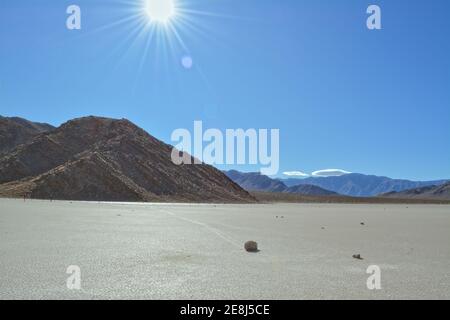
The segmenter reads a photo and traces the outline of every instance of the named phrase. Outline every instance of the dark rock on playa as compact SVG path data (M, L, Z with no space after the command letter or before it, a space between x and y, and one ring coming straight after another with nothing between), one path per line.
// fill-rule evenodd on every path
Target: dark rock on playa
M256 242L254 241L249 241L245 243L244 247L247 252L258 252L259 250L258 251L258 246Z

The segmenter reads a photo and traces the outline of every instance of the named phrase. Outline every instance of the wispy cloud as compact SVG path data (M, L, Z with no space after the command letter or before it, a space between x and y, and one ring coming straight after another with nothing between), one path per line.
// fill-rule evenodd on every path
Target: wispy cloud
M312 173L312 176L315 177L323 177L340 176L352 173L341 169L324 169L322 170L316 171Z
M309 177L309 174L299 171L289 171L287 172L283 172L284 175L294 177Z

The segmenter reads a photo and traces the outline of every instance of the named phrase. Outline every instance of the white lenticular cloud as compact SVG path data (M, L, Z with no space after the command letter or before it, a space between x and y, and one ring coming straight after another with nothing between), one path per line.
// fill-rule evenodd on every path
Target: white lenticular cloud
M323 169L325 170L321 170L313 172L312 175L314 177L323 177L340 176L352 173L350 172L339 169Z
M302 177L309 177L309 174L304 173L299 171L291 171L289 172L283 172L283 174L287 176Z

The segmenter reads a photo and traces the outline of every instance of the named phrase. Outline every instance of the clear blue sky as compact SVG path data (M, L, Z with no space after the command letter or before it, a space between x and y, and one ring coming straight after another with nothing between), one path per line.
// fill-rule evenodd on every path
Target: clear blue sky
M139 19L129 19L140 0L1 0L0 8L0 115L19 116L56 125L75 117L97 115L129 119L164 141L169 142L172 131L178 128L192 128L194 120L203 120L206 128L280 128L281 172L297 170L307 172L329 168L401 178L422 179L450 178L450 1L446 0L370 0L178 0L185 10L184 19L189 23L177 25L178 34L184 43L184 48L171 33L160 28L159 36L152 39L145 50L150 29L139 27ZM382 8L382 31L369 31L366 27L366 7L375 3ZM71 4L80 5L82 12L82 31L66 30L66 7ZM180 62L184 55L191 55L194 64L192 69L185 69ZM254 167L234 167L246 171Z

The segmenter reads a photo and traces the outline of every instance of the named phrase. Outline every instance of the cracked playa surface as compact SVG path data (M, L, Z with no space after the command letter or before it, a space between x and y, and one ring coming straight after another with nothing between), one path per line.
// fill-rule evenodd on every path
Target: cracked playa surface
M450 206L427 205L278 204L268 205L206 205L107 203L31 201L0 199L0 299L284 299L450 299ZM367 278L366 269L371 265L378 265L381 270L382 290L370 291L366 285ZM68 290L66 269L72 264L81 268L81 290ZM244 243L249 240L256 240L261 251L255 255L245 252ZM361 262L351 257L356 251L365 258Z

